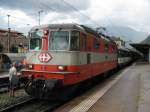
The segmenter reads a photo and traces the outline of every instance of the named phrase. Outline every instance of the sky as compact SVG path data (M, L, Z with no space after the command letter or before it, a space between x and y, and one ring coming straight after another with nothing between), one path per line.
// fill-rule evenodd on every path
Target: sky
M120 26L129 27L135 30L145 32L149 32L150 30L150 14L149 16L150 8L150 0L0 0L0 22L1 20L0 28L7 28L8 26L8 19L7 15L10 15L9 19L10 21L10 25L11 29L20 31L26 33L28 32L30 28L34 26L39 24L39 13L38 13L40 10L40 22L41 24L62 23L77 23L82 24L91 25L95 27L102 26Z

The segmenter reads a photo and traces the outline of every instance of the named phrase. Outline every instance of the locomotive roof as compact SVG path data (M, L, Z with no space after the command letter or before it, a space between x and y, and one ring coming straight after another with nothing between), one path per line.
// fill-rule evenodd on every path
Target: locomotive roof
M46 25L36 26L31 29L32 30L45 28L54 29L60 29L58 28L63 29L74 29L79 30L85 32L85 30L81 25L75 24L50 24Z
M93 33L93 34L98 35L98 33L94 30L91 28L84 25L74 24L50 24L46 25L36 26L31 29L32 30L45 28L54 29L62 28L63 29L76 29L81 31Z
M36 29L40 29L44 28L44 29L48 28L51 29L60 29L58 28L63 29L74 29L89 33L91 33L98 37L102 37L106 40L108 41L111 40L110 37L98 32L95 30L87 26L83 25L75 24L76 23L72 24L50 24L38 26L33 27L31 30L31 31Z
M125 47L120 47L122 48L117 48L120 50L129 52L130 50L129 49Z

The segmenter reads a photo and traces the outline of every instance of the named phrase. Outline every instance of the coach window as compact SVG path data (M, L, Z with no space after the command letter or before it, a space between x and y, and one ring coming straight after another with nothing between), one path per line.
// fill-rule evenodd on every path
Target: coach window
M52 31L50 32L49 43L49 49L52 50L68 50L69 42L69 32L67 31Z
M79 35L80 35L79 31L73 31L71 32L71 36L70 49L73 50L79 50L80 46L79 43Z

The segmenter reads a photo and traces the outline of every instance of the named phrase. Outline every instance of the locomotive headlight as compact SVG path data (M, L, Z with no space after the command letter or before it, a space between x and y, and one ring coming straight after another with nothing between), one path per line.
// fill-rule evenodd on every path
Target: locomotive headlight
M58 70L63 71L66 69L66 66L60 65L58 66Z
M33 65L31 64L29 64L28 67L29 69L33 69Z

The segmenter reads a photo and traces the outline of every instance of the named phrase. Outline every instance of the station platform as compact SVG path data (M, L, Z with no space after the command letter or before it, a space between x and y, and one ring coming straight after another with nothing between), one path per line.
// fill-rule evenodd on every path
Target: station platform
M126 72L115 85L111 88L88 110L88 112L150 112L150 72L150 65L145 63L136 63L130 67Z
M150 64L141 62L137 62L126 68L120 71L115 75L110 78L109 78L95 87L90 90L86 93L70 101L54 111L55 112L150 112L150 85Z

